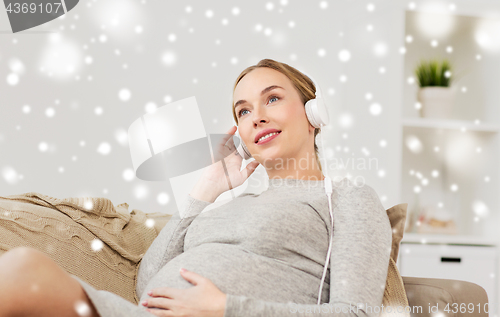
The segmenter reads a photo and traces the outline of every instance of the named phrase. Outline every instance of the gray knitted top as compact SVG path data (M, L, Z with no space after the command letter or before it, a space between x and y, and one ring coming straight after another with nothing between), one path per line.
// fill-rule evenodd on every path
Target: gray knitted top
M182 289L193 286L178 273L181 266L211 280L227 297L224 317L277 316L377 316L382 303L388 269L392 239L390 220L375 191L369 185L355 186L348 178L333 183L332 203L334 219L333 242L330 260L323 287L321 305L317 305L318 293L329 244L331 223L327 197L324 188L324 181L315 181L292 179L269 179L269 188L260 194L245 193L221 206L202 212L210 203L187 196L182 213L174 214L147 251L140 263L136 291L141 300L149 298L146 291L163 286ZM102 317L115 316L151 316L140 303L136 306L120 297L107 291L98 291L74 276L82 285Z

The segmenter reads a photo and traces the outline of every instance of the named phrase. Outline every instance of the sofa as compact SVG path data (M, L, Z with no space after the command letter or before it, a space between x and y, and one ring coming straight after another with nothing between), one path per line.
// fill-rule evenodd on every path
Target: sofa
M16 247L25 246L44 252L69 273L77 276L97 289L112 292L135 304L140 300L135 291L137 273L142 257L172 215L161 213L145 213L136 209L129 211L127 202L114 206L108 198L84 197L61 199L33 192L23 194L0 197L0 255ZM445 316L489 316L482 310L478 312L478 307L487 306L488 300L486 291L478 285L470 282L456 280L402 276L408 304L411 309L410 316L440 317ZM393 231L392 259L397 259L397 255L404 230L407 204L401 204L387 209ZM442 314L437 314L433 307L436 306ZM449 313L442 311L449 304Z
M488 299L486 291L480 286L474 283L458 280L414 277L402 276L405 289L410 307L422 307L422 313L415 311L411 316L439 317L452 316L460 317L463 316L476 316L480 317L485 316L489 316L487 312L484 312L482 307L487 307ZM432 306L437 306L443 314L442 316L429 311ZM443 308L449 304L449 313L443 312ZM481 307L481 312L478 311L478 307Z

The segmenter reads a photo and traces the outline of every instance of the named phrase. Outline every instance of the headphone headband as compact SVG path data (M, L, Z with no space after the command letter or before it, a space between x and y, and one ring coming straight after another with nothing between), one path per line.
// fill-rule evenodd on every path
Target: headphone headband
M303 71L301 71L301 73L307 76L313 83L316 89L315 94L316 98L322 98L322 96L321 91L319 86L313 78L305 72Z

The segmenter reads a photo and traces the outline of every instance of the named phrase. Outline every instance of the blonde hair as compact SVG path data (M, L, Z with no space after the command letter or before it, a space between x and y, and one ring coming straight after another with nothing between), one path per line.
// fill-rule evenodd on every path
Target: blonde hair
M244 76L255 69L263 67L271 68L280 72L289 78L292 84L298 92L302 102L304 105L309 100L315 98L316 89L313 82L305 75L296 69L286 64L270 59L261 59L256 65L250 66L243 70L237 78L233 88L233 95L237 85ZM321 163L319 159L318 150L315 139L314 140L314 148L316 160L319 166L320 171L322 171ZM231 107L235 121L238 126L238 119L233 105L234 103L234 99ZM314 134L314 138L316 138L317 134L322 130L319 128L315 128Z

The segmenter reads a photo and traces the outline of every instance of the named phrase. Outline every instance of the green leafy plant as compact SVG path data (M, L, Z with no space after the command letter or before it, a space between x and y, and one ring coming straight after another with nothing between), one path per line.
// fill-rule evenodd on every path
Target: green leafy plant
M446 59L440 61L436 60L432 60L428 61L423 60L416 66L415 73L418 79L419 85L420 87L437 86L444 87L448 87L451 85L452 77L452 71L450 62Z

